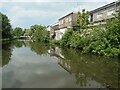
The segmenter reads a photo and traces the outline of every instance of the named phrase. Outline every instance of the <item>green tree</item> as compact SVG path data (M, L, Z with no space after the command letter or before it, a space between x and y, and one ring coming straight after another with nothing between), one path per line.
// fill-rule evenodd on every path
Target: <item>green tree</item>
M16 27L13 31L13 35L17 37L18 38L23 35L23 33L22 28L18 27Z
M32 36L33 35L33 31L30 29L25 29L24 31L24 35L27 36Z
M38 41L45 42L49 42L49 35L48 31L47 31L45 26L39 25L33 25L35 26L31 26L31 30L33 31L33 40Z
M76 25L81 28L77 29L80 31L83 29L86 29L88 24L89 24L89 19L88 21L89 15L88 11L85 11L85 9L83 9L82 12L78 12L77 24Z
M64 34L62 37L62 39L60 41L60 45L63 46L69 46L70 44L70 40L72 36L73 32L73 29L68 29Z
M2 37L3 39L8 38L12 38L12 36L11 32L12 28L10 22L10 21L7 16L3 14L0 12L0 26L1 24L2 28L0 28L0 33L2 33Z

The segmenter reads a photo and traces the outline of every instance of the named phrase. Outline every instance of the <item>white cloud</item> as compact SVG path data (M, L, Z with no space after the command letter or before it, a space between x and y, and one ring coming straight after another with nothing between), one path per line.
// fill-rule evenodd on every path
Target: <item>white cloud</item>
M73 11L74 10L76 10L84 8L88 10L91 10L97 8L102 5L105 4L115 1L116 0L89 0L91 1L86 0L82 1L84 0L2 0L2 3L1 1L0 6L2 5L3 8L2 9L3 13L7 14L8 16L11 20L11 22L14 27L19 25L20 26L26 27L24 26L27 24L29 24L29 26L32 24L44 24L44 25L51 24L57 21L60 17L65 15ZM60 3L57 2L62 2ZM68 3L65 3L66 2ZM46 24L45 23L46 21Z
M52 9L49 8L49 9L46 8L47 6L43 8L35 7L34 6L36 3L33 4L33 7L35 8L28 8L28 7L26 8L22 6L18 6L18 3L17 6L15 2L15 5L11 6L13 5L9 5L12 7L8 8L10 7L7 7L8 9L6 13L9 17L11 19L11 23L13 26L20 25L20 27L23 23L26 24L31 22L31 24L34 24L39 22L39 24L41 24L43 23L41 22L46 20L46 24L47 24L49 19L50 21L53 17L54 20L54 17L58 17L59 19L60 15L64 15L66 12L71 11L71 9L67 11L68 10L64 11L60 10L56 11L57 9L52 10ZM29 5L29 3L26 3L26 5ZM51 8L55 8L53 7L55 6L51 7ZM35 21L36 19L36 23ZM56 20L57 22L57 19Z
M3 2L112 2L117 0L89 0L91 1L85 0L0 0Z

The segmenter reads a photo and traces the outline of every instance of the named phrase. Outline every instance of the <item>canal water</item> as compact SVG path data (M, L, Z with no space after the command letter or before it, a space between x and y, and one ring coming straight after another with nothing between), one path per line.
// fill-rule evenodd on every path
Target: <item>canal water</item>
M83 54L79 51L73 50L75 49L62 48L55 46L48 45L43 43L28 41L14 41L3 44L2 49L2 87L5 88L118 88L119 86L119 74L118 76L119 70L119 63L117 58L111 58L98 56L87 54Z

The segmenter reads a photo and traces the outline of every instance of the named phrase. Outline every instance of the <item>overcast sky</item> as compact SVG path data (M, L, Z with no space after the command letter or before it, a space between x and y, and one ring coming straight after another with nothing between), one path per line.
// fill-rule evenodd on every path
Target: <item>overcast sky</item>
M80 10L84 8L89 11L104 5L112 2L116 0L1 0L0 5L0 11L8 16L13 27L13 28L16 27L28 28L32 25L38 24L45 25L50 25L56 22L61 17L73 11L75 11Z

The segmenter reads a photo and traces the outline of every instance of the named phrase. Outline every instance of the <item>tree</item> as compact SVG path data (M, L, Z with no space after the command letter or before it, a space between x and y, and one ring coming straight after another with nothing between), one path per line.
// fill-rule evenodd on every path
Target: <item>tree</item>
M3 14L0 12L0 25L3 27L0 29L0 33L2 33L2 38L5 38L3 39L8 38L12 38L12 36L11 32L12 28L10 22L10 21L7 16Z
M22 28L18 27L16 27L13 31L13 35L17 37L18 38L23 35L23 33Z
M86 12L84 8L82 11L82 13L80 12L78 12L78 16L77 23L76 25L81 28L79 29L81 30L82 29L86 29L89 22L88 17L89 19L89 14L87 10Z
M45 42L49 42L49 35L48 31L47 31L45 26L39 25L33 25L35 26L31 26L31 30L34 32L33 35L33 40L38 41Z
M24 35L27 36L32 36L33 35L33 31L30 29L25 29L24 31Z

